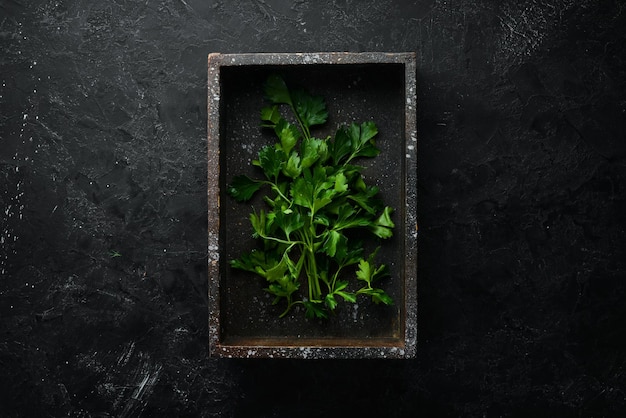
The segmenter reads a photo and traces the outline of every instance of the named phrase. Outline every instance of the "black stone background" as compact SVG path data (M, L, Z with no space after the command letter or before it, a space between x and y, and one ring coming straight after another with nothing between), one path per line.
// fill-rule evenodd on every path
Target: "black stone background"
M0 243L0 415L4 417L105 416L293 417L314 416L618 416L625 410L626 238L626 4L622 1L580 0L422 0L418 1L294 0L209 1L205 0L1 0L0 5ZM344 51L417 51L419 93L419 345L415 361L317 361L217 360L207 358L206 211L206 57L209 52Z

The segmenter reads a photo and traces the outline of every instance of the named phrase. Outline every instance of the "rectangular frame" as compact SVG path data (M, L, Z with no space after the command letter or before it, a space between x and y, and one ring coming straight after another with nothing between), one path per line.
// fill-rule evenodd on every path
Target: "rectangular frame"
M262 358L409 358L416 356L417 334L417 199L416 66L414 53L363 53L326 52L308 53L208 54L207 130L208 138L208 263L209 355L213 357ZM318 324L305 324L295 321L275 325L268 322L254 323L255 315L248 315L235 303L237 291L245 292L245 282L230 281L227 263L229 248L239 244L233 231L239 223L235 209L228 207L224 191L230 165L241 167L242 149L232 149L234 141L255 132L247 122L255 103L245 92L246 85L270 71L285 71L289 74L300 74L314 81L319 78L321 87L328 84L347 90L338 91L334 97L338 105L343 103L346 116L369 115L366 110L380 101L381 111L371 117L375 119L381 116L399 135L402 141L390 143L390 156L385 168L393 167L392 178L379 181L392 185L386 193L397 202L396 213L402 216L396 223L395 233L398 237L389 255L399 278L395 314L380 326L374 320L364 328L346 321L325 326ZM393 106L385 107L386 96L390 96ZM389 325L393 328L388 335L383 327ZM241 146L253 148L260 145L251 143ZM386 82L390 83L390 93L385 92ZM328 83L333 79L341 80L341 84ZM380 115L388 109L399 111ZM285 334L280 332L284 324Z

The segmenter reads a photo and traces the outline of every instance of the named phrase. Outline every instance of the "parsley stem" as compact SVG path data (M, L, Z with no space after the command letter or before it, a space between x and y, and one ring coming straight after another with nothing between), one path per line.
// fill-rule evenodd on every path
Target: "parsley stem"
M314 301L320 300L322 291L320 287L315 256L315 228L310 217L308 228L303 229L301 236L303 240L303 255L306 259L305 269L309 293L309 300Z
M333 275L332 281L331 284L332 286L331 291L334 290L336 281L339 276L339 274L344 265L339 265L336 271Z
M270 185L273 190L284 200L287 202L291 203L289 199L282 193L276 183L268 181L266 181L263 183Z
M279 318L283 318L291 309L294 303L291 301L291 297L289 296L286 298L288 299L288 303L287 307L279 316Z
M293 306L299 304L303 304L303 301L292 301L290 300L289 299L287 308L278 316L281 318L282 318L290 311Z
M295 244L304 244L304 242L300 241L289 241L274 237L265 235L258 234L258 235L264 239L272 240L281 243L289 245L289 249Z
M302 120L300 116L293 105L293 104L290 105L291 109L295 116L304 136L307 140L310 139L310 131L308 127Z

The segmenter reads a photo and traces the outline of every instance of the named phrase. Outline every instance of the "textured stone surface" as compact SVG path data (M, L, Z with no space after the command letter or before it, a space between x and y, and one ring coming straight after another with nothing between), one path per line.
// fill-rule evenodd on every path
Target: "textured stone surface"
M625 409L626 235L626 117L626 12L621 1L588 0L504 1L435 0L358 2L354 0L293 1L117 0L10 0L0 3L0 324L0 402L4 416L244 416L276 417L378 414L385 416L439 415L538 416L616 416ZM211 52L378 51L416 51L418 73L419 327L417 359L409 361L235 361L207 359L206 102L206 55Z

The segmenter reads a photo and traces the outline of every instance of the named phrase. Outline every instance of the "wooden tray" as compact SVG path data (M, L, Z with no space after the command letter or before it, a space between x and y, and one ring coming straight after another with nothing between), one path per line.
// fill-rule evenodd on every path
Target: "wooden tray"
M214 53L208 56L208 280L209 302L209 354L214 357L319 358L410 358L416 355L417 267L416 173L417 169L416 103L416 69L414 53L325 53L225 54ZM224 192L234 175L243 174L259 177L251 163L262 146L275 142L274 138L260 128L260 109L267 104L263 96L263 84L268 74L279 73L289 84L303 87L313 94L324 96L329 114L328 123L314 132L317 137L331 136L340 124L373 120L379 128L376 144L381 151L378 157L358 162L366 167L364 174L368 183L379 186L385 204L394 207L394 237L384 241L377 258L389 266L391 275L382 285L395 301L393 306L376 305L361 297L356 304L342 303L330 320L306 320L301 310L295 309L285 318L277 318L282 308L271 305L271 297L262 290L266 285L262 278L230 267L228 261L255 246L248 218L252 205L263 205L260 201L245 204L237 203Z

